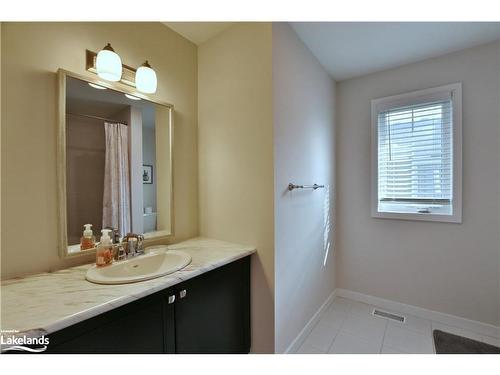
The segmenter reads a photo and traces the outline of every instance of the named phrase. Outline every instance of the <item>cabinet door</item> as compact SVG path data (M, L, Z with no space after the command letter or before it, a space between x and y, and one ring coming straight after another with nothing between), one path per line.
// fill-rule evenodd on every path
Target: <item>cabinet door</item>
M173 332L168 330L165 314L169 311L165 299L165 292L161 292L110 311L50 335L50 341L48 349L48 353L92 353L96 354L113 353L161 353L166 352L168 333L173 337ZM173 313L173 304L170 309Z
M177 353L248 353L250 348L250 320L249 316L250 304L250 278L249 273L250 257L246 257L182 283L177 286L177 300L175 304L175 340Z
M163 292L163 306L164 304L163 313L164 337L164 353L175 354L175 308L176 298L177 298L175 289L168 289Z

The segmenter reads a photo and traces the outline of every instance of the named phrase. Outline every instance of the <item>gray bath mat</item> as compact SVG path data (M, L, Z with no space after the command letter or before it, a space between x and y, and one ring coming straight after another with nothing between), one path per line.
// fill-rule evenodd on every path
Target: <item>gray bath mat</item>
M491 345L467 338L459 336L438 330L434 330L433 334L436 352L438 354L500 354L500 348L495 346Z

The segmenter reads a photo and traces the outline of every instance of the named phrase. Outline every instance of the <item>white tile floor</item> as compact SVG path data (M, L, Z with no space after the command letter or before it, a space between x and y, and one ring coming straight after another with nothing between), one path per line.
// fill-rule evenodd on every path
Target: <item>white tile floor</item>
M430 354L435 353L432 335L432 329L438 329L495 345L500 346L500 340L492 337L476 334L457 327L447 326L443 324L405 314L406 322L401 323L388 319L373 316L372 312L375 306L370 305L347 299L336 297L325 313L306 338L296 353L301 354L319 354L323 353L346 354L370 354L374 353L391 354Z

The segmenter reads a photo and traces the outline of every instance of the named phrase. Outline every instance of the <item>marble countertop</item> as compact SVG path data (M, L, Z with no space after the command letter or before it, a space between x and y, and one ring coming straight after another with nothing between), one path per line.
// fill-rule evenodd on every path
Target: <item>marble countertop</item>
M19 334L34 337L46 335L103 313L179 283L186 280L254 253L256 248L205 238L196 238L168 246L169 249L181 250L191 255L192 259L191 263L180 271L158 278L136 283L116 285L102 285L89 282L85 279L85 275L91 264L61 270L51 273L45 273L3 281L1 285L1 330L19 331Z

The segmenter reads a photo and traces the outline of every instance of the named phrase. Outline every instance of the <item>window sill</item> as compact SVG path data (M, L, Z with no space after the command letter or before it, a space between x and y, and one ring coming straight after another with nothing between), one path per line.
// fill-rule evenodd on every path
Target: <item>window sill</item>
M378 207L372 211L372 217L376 218L421 221L442 222L457 223L461 223L461 214L456 212L454 215L451 211L451 207L437 207L431 208L431 213L423 213L417 212L418 208L412 207L412 209L405 209L393 207L392 208L386 207L382 208Z

